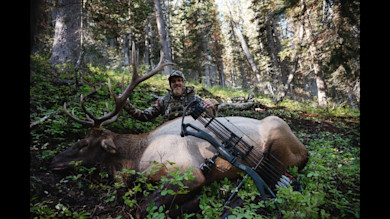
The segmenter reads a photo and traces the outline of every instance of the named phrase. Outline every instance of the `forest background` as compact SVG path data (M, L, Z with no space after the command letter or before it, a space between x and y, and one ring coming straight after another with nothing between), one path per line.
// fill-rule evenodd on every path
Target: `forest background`
M74 171L63 174L50 169L50 163L54 156L84 138L89 129L70 119L63 111L64 102L68 103L77 117L85 118L78 99L82 93L87 100L86 107L95 115L103 115L114 107L107 84L109 78L117 95L121 92L122 81L128 82L131 77L131 42L135 43L138 69L141 75L156 66L160 58L160 50L164 50L165 58L177 64L172 67L184 72L188 85L193 85L201 98L215 98L221 103L237 100L242 101L251 100L252 106L246 110L228 109L219 109L218 116L242 116L259 119L272 115L282 118L308 149L311 156L307 165L300 173L295 169L289 171L303 186L301 193L290 188L278 190L276 205L263 202L250 178L236 196L245 202L231 210L236 218L360 218L360 0L226 0L30 0L30 11L30 139L29 143L30 167L30 218L134 218L138 207L155 187L140 173L131 172L139 178L129 187L119 184L103 170L78 166ZM183 215L179 218L219 218L225 209L223 205L240 181L227 179L202 188L197 212ZM129 98L132 104L141 110L147 108L160 96L164 95L168 87L167 74L172 70L168 67L161 73L140 84ZM118 133L140 134L153 130L164 122L160 116L151 122L139 122L123 111L118 120L105 128ZM151 218L166 218L171 207L150 205L147 210Z
M360 107L360 2L355 0L343 1L335 0L279 0L275 1L257 0L216 0L169 0L165 1L137 0L132 1L74 0L38 0L36 4L32 5L30 25L32 29L30 40L30 50L32 54L39 54L50 59L51 64L59 67L58 71L74 72L73 80L78 84L83 77L82 72L88 72L90 66L128 70L129 60L131 60L130 45L134 40L137 50L137 64L147 69L153 68L159 60L160 48L165 52L165 59L177 64L174 68L182 70L188 81L195 81L209 87L217 86L234 88L251 89L262 94L270 95L275 103L281 102L286 95L296 100L315 99L320 107L347 105L354 109ZM168 74L172 67L166 67L164 74Z

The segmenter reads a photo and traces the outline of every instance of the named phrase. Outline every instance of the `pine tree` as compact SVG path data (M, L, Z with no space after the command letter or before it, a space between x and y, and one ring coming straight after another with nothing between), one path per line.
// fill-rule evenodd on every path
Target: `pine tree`
M195 79L200 83L205 83L209 86L213 86L219 84L224 84L223 64L221 59L222 49L220 41L221 38L219 34L217 15L214 0L193 0L191 1L183 1L182 4L173 12L177 17L173 19L173 28L172 35L174 35L173 44L175 46L173 54L175 60L187 75L189 75L189 79Z

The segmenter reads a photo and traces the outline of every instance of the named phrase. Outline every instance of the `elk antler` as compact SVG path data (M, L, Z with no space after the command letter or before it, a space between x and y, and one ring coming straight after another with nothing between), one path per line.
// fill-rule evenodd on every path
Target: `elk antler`
M162 50L159 64L153 70L146 74L142 76L138 75L138 72L136 64L136 58L135 45L132 41L132 60L133 74L132 79L130 83L123 92L123 93L116 97L111 87L110 79L108 79L108 84L110 93L113 98L115 102L115 109L107 114L103 116L98 118L86 110L84 103L83 95L80 96L80 100L81 106L86 115L87 121L75 117L73 111L71 115L67 110L65 101L64 106L65 113L69 116L75 121L81 124L87 125L98 128L116 121L121 111L125 104L127 99L138 84L148 79L153 76L159 72L167 65L176 65L171 62L164 62L164 54Z

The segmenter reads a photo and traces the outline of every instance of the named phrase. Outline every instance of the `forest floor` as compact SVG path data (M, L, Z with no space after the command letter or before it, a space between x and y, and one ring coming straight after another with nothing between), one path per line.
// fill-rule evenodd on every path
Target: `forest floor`
M295 191L291 188L278 190L275 204L262 201L251 180L239 192L236 200L242 200L232 211L236 217L256 218L260 215L264 218L288 218L295 217L314 218L321 217L360 218L360 122L359 113L334 114L328 111L298 109L287 104L273 105L259 99L255 99L256 104L250 109L244 111L230 110L219 111L217 116L242 116L260 119L271 115L280 117L288 123L294 133L309 150L310 158L306 167L300 172L293 168L288 172L304 186L301 192ZM51 170L49 166L53 157L85 136L87 129L69 120L62 110L31 128L30 161L30 218L136 218L137 208L149 191L150 183L147 179L141 180L131 188L119 185L103 170L80 166L71 172L59 172ZM32 73L33 81L30 86L30 104L31 120L35 121L53 112L61 106L64 100L59 97L72 93L71 85L63 85L59 86L40 74L38 69ZM224 203L239 182L223 180L212 184L202 189L196 212L180 214L180 218L213 218L221 216ZM120 133L142 133L155 128L162 123L161 118L145 124L128 119L128 115L122 114L122 119L106 128ZM137 107L148 107L154 100L153 95L161 95L166 91L149 85L140 85L132 98ZM101 107L110 96L108 90L105 88L91 96L89 101ZM147 210L151 218L164 218L169 209L149 206ZM213 97L220 100L225 98L210 93L206 95L199 92L200 97ZM76 95L72 94L65 101L70 102Z
M40 143L40 146L49 143L46 150L41 150L31 151L31 163L30 170L31 192L30 190L32 212L31 216L37 216L37 215L53 217L66 216L78 217L83 215L98 218L104 218L122 216L122 218L131 218L134 214L125 203L112 204L107 197L110 191L103 189L99 190L91 188L91 185L109 185L113 183L108 179L102 179L97 172L92 174L82 173L81 178L73 178L68 176L80 176L78 172L70 173L64 173L54 172L48 168L51 159L45 159L45 151L51 151L50 142L44 143ZM264 117L268 115L275 115L274 111L278 109L278 116L285 120L294 131L301 133L300 138L305 145L309 145L311 141L315 139L324 138L320 133L327 133L327 135L338 135L347 136L350 140L349 144L354 147L359 148L359 122L357 118L353 117L333 117L307 113L306 112L298 113L299 118L287 116L290 112L287 108L268 107L259 103L257 108L263 109L262 113L257 113L254 109L241 112L234 112L234 115L238 115L259 114L254 117ZM353 192L356 204L359 204L359 181L356 179ZM345 217L355 216L359 215L359 209L351 209L352 212L344 212ZM328 209L335 212L328 212L332 216L337 216L339 212L338 208ZM113 199L120 200L119 194L123 195L123 191L115 193L111 191L114 195ZM339 185L336 181L336 187L346 187L340 178ZM72 145L73 141L62 143ZM339 146L335 144L335 149ZM272 215L269 211L267 214Z

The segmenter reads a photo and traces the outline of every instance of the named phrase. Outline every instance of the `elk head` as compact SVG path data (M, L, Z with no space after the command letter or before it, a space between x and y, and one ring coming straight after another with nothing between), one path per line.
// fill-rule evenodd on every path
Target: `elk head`
M128 98L136 86L143 81L153 76L163 69L167 65L174 65L174 63L168 62L164 62L164 54L161 50L161 56L159 64L150 72L142 76L138 75L136 63L136 59L135 46L133 41L132 46L132 57L133 75L130 83L118 97L116 96L111 88L110 80L108 78L108 84L110 93L114 100L115 104L115 109L112 111L99 118L87 111L84 105L84 99L82 94L80 97L80 101L82 109L85 112L87 120L76 118L72 110L72 114L68 112L66 103L64 103L64 112L75 121L81 124L90 126L92 127L87 136L68 149L56 156L51 163L51 167L55 170L64 169L73 166L69 163L72 161L83 161L83 165L90 165L96 163L96 162L105 160L107 156L111 156L117 154L118 146L114 142L115 137L117 134L107 130L103 130L102 126L107 125L116 121Z
M52 169L55 170L71 169L73 166L72 161L82 161L83 166L91 166L101 161L105 161L112 158L117 152L117 147L114 141L116 134L108 130L103 130L99 128L92 128L84 139L80 140L71 147L67 149L59 154L52 160L51 165Z

